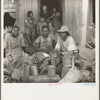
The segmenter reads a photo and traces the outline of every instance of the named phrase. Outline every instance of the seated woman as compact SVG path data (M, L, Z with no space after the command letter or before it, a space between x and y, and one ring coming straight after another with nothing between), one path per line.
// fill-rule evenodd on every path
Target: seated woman
M36 50L41 52L45 52L48 53L53 50L55 43L55 38L53 37L54 36L49 34L49 30L48 26L43 26L42 29L42 35L38 37L36 41L35 40L36 46Z
M13 71L15 64L13 67L13 64L19 60L22 56L22 51L24 51L25 43L24 42L23 35L19 33L19 27L15 26L14 25L11 29L11 33L8 33L5 38L4 43L4 51L5 55L4 62L4 67L6 63L7 65L7 69L11 71Z
M4 45L4 49L6 53L6 55L9 54L15 59L19 58L22 54L22 51L25 46L24 39L23 40L23 35L19 33L19 27L15 26L14 25L11 29L11 33L8 33L5 38Z
M62 60L63 70L62 68L62 73L61 77L63 78L67 73L70 69L71 68L72 56L75 50L76 53L77 49L74 39L70 36L68 29L68 27L64 25L64 27L63 25L59 31L58 29L59 37L57 41L57 43L55 47L55 51L54 52L56 56L60 56L58 58L60 57L60 60ZM61 55L62 56L59 55L60 53Z
M15 80L18 81L20 81L17 79L22 77L20 76L25 76L25 78L26 78L25 74L27 73L24 73L26 66L25 68L26 64L24 67L24 62L30 62L31 66L32 65L30 61L29 59L28 61L27 55L26 57L24 50L25 52L25 45L24 41L23 36L21 33L20 35L19 28L18 26L14 26L11 28L11 32L9 33L5 36L4 45L4 51L5 55L4 62L4 72L8 73L7 74L6 78L7 77L11 79L6 82L14 82ZM5 76L5 73L4 74Z

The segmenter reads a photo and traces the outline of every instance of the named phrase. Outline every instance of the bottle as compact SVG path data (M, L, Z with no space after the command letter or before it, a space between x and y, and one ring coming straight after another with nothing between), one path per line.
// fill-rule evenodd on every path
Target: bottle
M32 66L30 69L32 77L33 76L37 76L38 74L38 69L36 65Z

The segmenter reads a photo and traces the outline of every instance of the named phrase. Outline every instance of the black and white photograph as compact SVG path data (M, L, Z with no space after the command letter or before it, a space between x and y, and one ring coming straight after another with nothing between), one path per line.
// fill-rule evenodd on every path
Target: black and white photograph
M3 0L3 36L3 83L59 83L57 84L64 83L95 83L96 81L96 38L95 40L96 34L96 0Z

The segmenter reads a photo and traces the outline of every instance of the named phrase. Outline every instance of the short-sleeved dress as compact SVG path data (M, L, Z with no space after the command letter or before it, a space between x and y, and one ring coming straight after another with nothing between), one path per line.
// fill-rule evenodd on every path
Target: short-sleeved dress
M33 18L30 20L28 17L25 21L25 28L28 42L28 44L32 44L33 43L35 38L37 34L36 35L37 30L36 32L37 27L37 23L35 19Z
M8 33L5 38L4 45L5 50L6 48L6 55L9 54L11 55L14 60L17 60L22 54L22 47L25 46L24 39L23 40L23 36L24 35L20 34L15 38L11 35L13 34Z

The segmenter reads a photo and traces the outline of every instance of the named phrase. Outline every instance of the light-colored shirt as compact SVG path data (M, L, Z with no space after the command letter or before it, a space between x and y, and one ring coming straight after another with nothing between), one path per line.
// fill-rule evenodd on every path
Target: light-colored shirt
M40 43L40 48L48 48L48 47L52 48L52 41L56 38L52 37L54 36L49 34L49 35L46 40L45 38L44 40L43 36L39 36L35 42L36 43Z
M59 37L57 41L57 43L55 47L56 50L64 52L66 51L70 51L77 50L77 48L76 44L74 40L71 36L68 36L64 42L60 37Z

